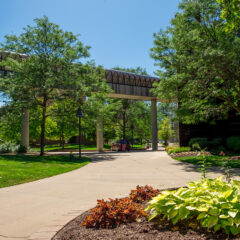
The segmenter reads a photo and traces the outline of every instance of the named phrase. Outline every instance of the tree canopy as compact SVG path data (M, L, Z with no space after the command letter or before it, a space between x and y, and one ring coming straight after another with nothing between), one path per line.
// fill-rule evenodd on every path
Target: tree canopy
M41 109L41 155L45 154L44 153L46 122L49 113L48 108L55 102L60 102L66 99L70 99L79 104L83 103L83 98L91 96L93 92L105 92L107 88L104 81L104 72L101 67L97 67L92 63L83 64L80 59L89 57L89 46L85 46L78 38L78 35L74 35L72 32L64 31L57 25L51 22L45 15L43 18L34 19L35 25L25 27L19 36L13 35L7 35L5 43L1 43L1 51L7 51L8 58L0 64L10 69L13 73L4 78L1 78L0 85L0 89L9 99L9 105L21 108L27 108L37 106Z
M235 31L238 35L240 32L240 4L239 0L217 0L218 4L219 3L222 8L221 15L222 19L226 21L225 24L225 28L227 32Z
M201 121L206 121L210 119L221 118L225 117L230 110L234 110L240 113L240 66L239 62L240 46L240 39L235 33L227 33L224 29L224 20L220 18L221 8L219 4L214 0L204 0L200 1L190 0L183 0L179 5L179 11L171 21L171 26L154 34L154 45L151 51L151 55L159 69L155 72L160 77L161 81L156 86L156 91L160 98L164 98L170 102L174 102L178 104L177 114L180 120L186 123L195 123Z

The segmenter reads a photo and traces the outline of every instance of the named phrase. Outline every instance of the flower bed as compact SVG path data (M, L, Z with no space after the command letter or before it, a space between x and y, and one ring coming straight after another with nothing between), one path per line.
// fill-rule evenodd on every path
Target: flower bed
M159 191L148 186L142 187L138 186L136 190L132 190L129 198L118 199L107 201L101 200L96 207L84 213L73 220L69 223L54 236L52 240L65 240L70 239L75 240L79 239L84 240L97 239L95 240L112 239L116 240L135 239L144 239L148 240L155 239L187 239L191 240L196 239L240 239L239 233L240 213L238 213L238 205L240 201L239 192L240 181L225 182L220 178L216 179L204 179L190 183L186 187L173 190L163 191L158 195ZM142 210L147 206L145 210L148 215L148 220ZM146 202L150 196L153 200ZM133 211L133 215L128 214Z

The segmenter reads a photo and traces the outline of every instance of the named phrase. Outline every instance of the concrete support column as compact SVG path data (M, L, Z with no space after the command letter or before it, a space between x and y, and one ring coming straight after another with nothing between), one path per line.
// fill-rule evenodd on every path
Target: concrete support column
M157 119L157 103L156 99L152 99L151 102L151 111L152 115L151 113L152 125L152 150L154 151L158 150L158 136Z
M27 149L29 146L29 109L23 109L22 112L21 129L21 145L25 146Z
M97 137L96 141L97 143L97 151L99 152L103 152L103 146L104 142L103 135L103 122L101 118L98 118L97 121L96 135Z

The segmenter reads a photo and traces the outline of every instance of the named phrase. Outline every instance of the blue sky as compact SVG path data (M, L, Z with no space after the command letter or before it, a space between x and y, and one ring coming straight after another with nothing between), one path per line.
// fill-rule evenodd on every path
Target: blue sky
M154 75L154 69L155 71L154 62L149 55L150 49L153 45L153 33L169 25L170 20L176 12L179 0L1 0L0 28L0 42L3 42L5 34L19 34L24 26L33 24L33 19L45 15L49 17L51 21L59 25L62 29L71 31L75 34L81 34L80 39L84 44L92 47L90 51L91 57L98 65L102 65L106 68L111 68L116 66L125 67L135 67L139 66L145 68L149 74Z

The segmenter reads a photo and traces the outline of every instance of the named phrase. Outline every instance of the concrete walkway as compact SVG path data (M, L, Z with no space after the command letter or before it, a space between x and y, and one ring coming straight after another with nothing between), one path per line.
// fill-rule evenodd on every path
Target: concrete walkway
M71 219L78 215L82 212L96 205L96 200L125 196L138 185L150 185L157 188L163 188L183 186L189 181L199 179L200 175L196 170L195 166L181 163L170 158L165 152L161 151L153 152L149 151L141 152L117 153L89 154L94 161L82 168L67 173L33 182L0 189L0 239L50 239L54 234L58 230Z

